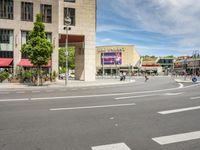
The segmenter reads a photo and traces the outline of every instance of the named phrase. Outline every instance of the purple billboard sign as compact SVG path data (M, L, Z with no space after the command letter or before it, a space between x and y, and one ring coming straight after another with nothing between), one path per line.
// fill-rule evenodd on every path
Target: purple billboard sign
M116 64L117 66L117 64L121 65L122 63L122 56L121 52L104 52L106 53L101 53L101 64L108 65L112 65Z

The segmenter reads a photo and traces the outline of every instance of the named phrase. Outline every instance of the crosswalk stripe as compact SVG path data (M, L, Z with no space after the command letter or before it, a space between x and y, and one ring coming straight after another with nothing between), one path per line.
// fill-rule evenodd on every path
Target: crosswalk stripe
M115 143L117 144L112 144L106 145L96 146L92 147L92 150L132 150L124 143Z
M152 140L156 142L161 145L163 145L175 143L186 141L194 140L196 139L200 139L200 131L195 131L197 132L192 132L177 134L167 136L159 137L152 138Z

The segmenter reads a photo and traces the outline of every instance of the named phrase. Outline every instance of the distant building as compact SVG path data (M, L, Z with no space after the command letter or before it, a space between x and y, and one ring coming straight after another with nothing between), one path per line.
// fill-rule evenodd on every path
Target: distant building
M179 73L177 74L182 74L186 73L189 74L193 74L197 73L195 74L200 75L200 59L199 57L197 58L186 56L181 56L183 57L178 57L174 63L174 72Z
M162 67L161 65L157 63L158 59L157 57L143 57L145 58L141 58L141 66L140 71L142 74L146 73L144 74L149 74L154 75L163 73L162 72Z
M133 45L115 45L111 46L98 46L96 49L96 65L97 75L102 75L102 73L110 75L118 75L120 72L124 72L129 73L133 72L135 67L139 67L140 63L140 56Z
M0 0L0 68L12 68L14 75L18 66L25 67L31 67L29 61L25 55L20 52L22 46L28 39L28 34L33 28L33 24L35 21L35 17L38 13L42 14L47 38L52 42L54 48L52 56L51 65L50 65L52 70L58 72L58 59L59 47L65 47L66 36L66 32L64 23L64 19L68 14L71 19L71 29L69 32L68 41L70 46L74 46L76 50L75 78L81 80L90 81L95 80L95 49L96 45L95 41L96 37L96 0L27 0Z
M141 59L142 64L141 69L142 72L145 72L149 74L163 74L167 75L168 73L172 71L173 67L173 64L174 58L160 57L146 57L145 59L145 57Z

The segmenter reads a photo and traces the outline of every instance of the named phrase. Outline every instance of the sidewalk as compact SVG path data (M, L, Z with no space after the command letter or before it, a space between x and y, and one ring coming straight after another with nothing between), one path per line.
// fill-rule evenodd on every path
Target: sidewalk
M26 84L18 83L0 83L0 92L2 89L6 89L23 88L46 88L63 87L61 88L70 87L77 87L94 86L111 85L127 84L128 83L135 82L135 80L131 80L127 79L126 81L119 81L119 79L96 79L96 81L88 81L90 82L75 80L68 80L67 86L65 86L65 80L58 80L55 82L46 82L42 85L44 86L35 86Z

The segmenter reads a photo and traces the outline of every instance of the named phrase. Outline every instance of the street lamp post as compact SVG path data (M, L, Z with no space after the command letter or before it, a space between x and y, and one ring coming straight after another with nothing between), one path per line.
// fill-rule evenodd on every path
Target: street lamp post
M68 30L70 30L69 26L71 25L71 19L68 15L64 20L65 21L65 25L64 29L66 30L66 39L65 48L66 62L66 74L65 77L66 75L65 80L65 85L67 86L69 73L68 64Z
M199 50L195 50L194 52L193 50L193 63L194 61L193 66L193 75L197 76L196 75L197 65L197 56L198 58L200 53Z

